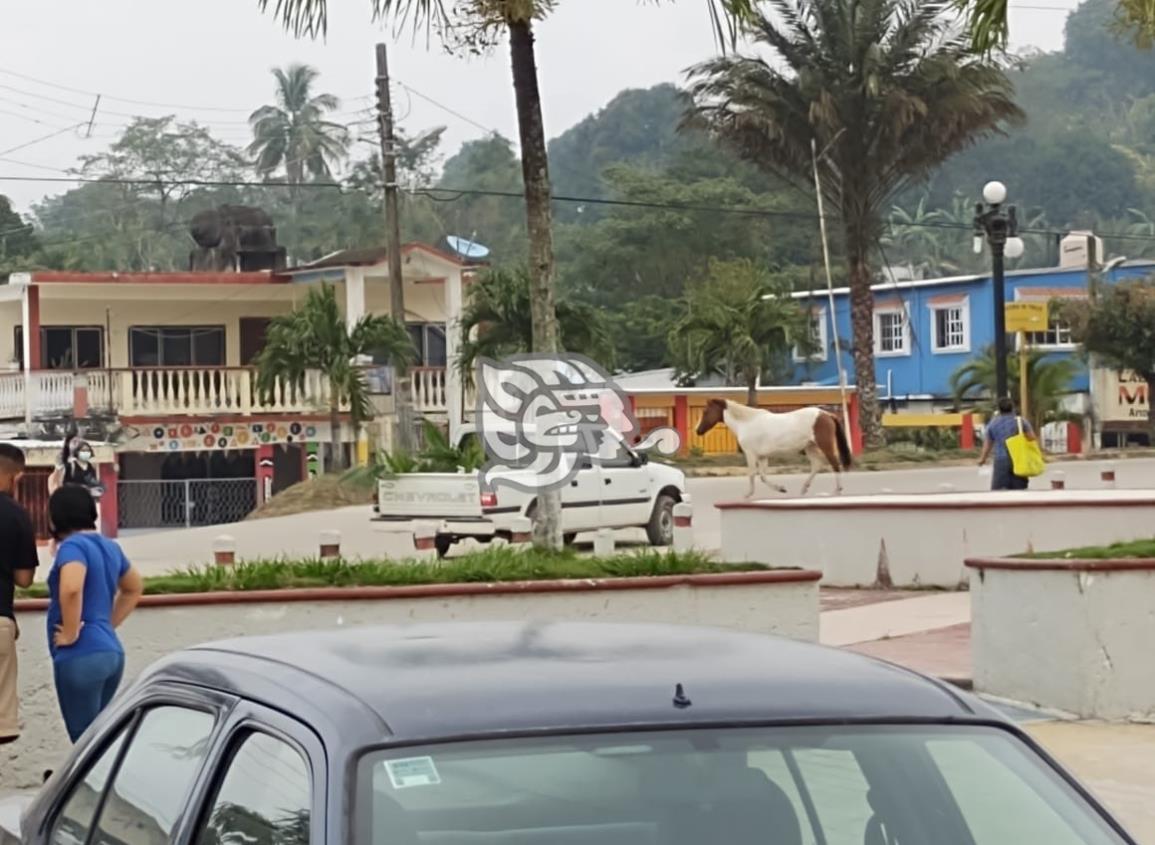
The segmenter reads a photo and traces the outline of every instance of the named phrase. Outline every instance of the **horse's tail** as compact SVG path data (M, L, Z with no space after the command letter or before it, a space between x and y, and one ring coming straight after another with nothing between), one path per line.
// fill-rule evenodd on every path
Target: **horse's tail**
M845 429L842 421L838 416L832 415L834 421L836 433L836 442L839 454L840 460L844 469L849 469L853 463L853 458L852 453Z

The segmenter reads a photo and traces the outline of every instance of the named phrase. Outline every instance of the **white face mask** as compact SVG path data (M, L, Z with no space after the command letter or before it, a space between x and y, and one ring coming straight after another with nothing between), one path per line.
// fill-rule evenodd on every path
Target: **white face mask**
M77 456L79 460L86 463L90 461L92 457L92 453L89 451L80 451Z

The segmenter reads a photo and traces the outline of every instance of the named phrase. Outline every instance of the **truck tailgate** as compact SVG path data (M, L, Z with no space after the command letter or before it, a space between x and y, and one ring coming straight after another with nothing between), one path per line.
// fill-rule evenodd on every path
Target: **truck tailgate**
M482 515L478 474L438 473L415 473L378 480L377 508L379 517L414 519L420 518L435 519L480 519Z

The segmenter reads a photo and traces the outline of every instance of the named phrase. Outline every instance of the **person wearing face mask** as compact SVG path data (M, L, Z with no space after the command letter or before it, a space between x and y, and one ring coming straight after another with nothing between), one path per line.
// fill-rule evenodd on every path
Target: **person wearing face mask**
M60 488L67 485L84 487L89 493L96 504L98 516L98 526L100 523L100 502L104 487L100 483L97 467L93 462L93 451L90 444L79 437L74 428L65 438L60 461L48 482L48 491L50 496ZM55 540L52 547L55 554Z

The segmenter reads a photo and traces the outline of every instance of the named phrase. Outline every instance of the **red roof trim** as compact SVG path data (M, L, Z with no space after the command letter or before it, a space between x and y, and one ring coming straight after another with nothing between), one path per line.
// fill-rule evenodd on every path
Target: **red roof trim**
M1016 292L1020 299L1085 299L1089 297L1088 289L1075 287L1018 287Z
M966 294L946 294L932 297L928 300L928 304L932 306L964 304L968 298Z
M93 283L172 285L260 285L289 283L289 277L268 272L98 272L35 271L30 273L32 284L74 283Z

